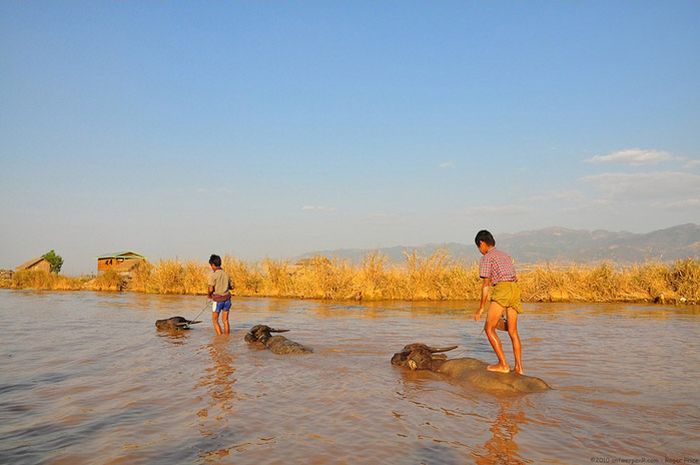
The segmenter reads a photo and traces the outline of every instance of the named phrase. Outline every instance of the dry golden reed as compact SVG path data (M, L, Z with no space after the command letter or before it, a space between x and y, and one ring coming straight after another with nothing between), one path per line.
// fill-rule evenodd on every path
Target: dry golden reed
M108 270L91 280L85 283L84 287L91 290L100 291L120 291L126 289L126 279L114 270Z
M254 263L248 263L226 255L222 264L234 283L234 295L345 300L476 300L480 294L480 282L477 263L467 264L453 259L444 251L439 250L428 257L422 257L413 252L405 255L405 262L391 265L385 256L377 253L368 254L358 266L347 261L317 256L295 262L269 259ZM555 301L596 302L700 302L700 259L689 258L671 263L652 262L621 267L608 263L592 265L563 265L538 264L519 268L519 280L524 300L531 302ZM28 271L15 272L9 281L0 283L1 287L65 290L87 289L94 290L129 290L137 292L165 294L206 294L209 266L204 263L172 259L151 263L143 262L133 269L129 279L110 271L91 278L71 278L44 272Z
M3 283L3 287L10 288L21 289L28 288L42 290L77 290L82 289L88 279L83 277L74 278L37 270L32 271L28 270L21 270L13 273L11 278Z

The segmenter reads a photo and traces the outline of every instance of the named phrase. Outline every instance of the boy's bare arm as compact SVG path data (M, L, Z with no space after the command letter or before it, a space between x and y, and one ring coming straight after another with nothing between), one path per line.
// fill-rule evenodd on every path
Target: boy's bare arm
M478 311L474 314L474 318L477 322L479 320L487 302L491 284L491 278L483 278L482 283L481 295L480 300L480 305Z

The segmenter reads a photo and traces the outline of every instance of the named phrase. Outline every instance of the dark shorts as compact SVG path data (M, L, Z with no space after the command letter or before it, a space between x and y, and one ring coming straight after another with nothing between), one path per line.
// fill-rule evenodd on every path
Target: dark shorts
M212 312L219 313L222 311L226 312L230 311L231 307L231 301L229 298L228 300L221 302L212 302Z

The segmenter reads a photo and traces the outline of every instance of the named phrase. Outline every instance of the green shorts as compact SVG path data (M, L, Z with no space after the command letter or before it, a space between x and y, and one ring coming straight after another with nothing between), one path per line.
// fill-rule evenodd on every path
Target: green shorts
M511 308L515 309L517 313L522 313L521 294L520 288L516 282L498 282L493 288L491 292L491 301L495 302L505 308Z

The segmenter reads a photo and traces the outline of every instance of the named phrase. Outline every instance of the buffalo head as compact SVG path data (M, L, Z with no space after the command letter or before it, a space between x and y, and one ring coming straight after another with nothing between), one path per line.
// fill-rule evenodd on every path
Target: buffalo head
M264 325L254 325L245 336L245 341L251 343L256 342L260 342L264 344L271 336L271 333L276 333L287 332L290 330L282 329L273 329L268 326Z
M402 351L394 354L391 360L392 365L410 368L412 370L429 370L433 369L433 361L445 361L446 355L440 353L455 349L458 346L451 346L443 348L434 348L421 343L413 343L405 346Z

